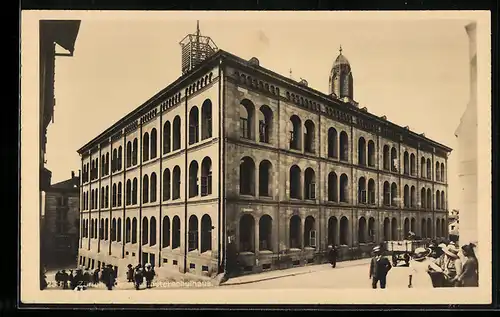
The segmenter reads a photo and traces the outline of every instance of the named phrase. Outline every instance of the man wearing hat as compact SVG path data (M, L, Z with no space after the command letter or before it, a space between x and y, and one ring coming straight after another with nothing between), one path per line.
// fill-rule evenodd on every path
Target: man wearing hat
M445 279L444 284L445 287L452 287L456 286L456 281L455 277L460 275L462 272L462 263L458 255L459 249L455 245L450 243L446 248L443 248L444 255L443 266L443 271Z
M433 262L429 256L432 251L428 248L417 248L414 253L409 265L409 280L408 287L411 288L415 287L418 288L433 288L431 277L428 273L432 268L439 270L439 267Z
M372 279L372 288L376 290L378 282L380 282L380 288L385 289L386 285L386 278L389 271L392 267L389 260L382 256L382 251L380 246L375 246L372 251L374 255L370 263L369 279Z

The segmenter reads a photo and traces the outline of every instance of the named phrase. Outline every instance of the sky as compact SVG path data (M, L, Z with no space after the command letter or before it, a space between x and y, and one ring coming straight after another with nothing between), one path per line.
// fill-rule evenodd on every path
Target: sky
M287 20L270 18L256 20L200 19L201 34L211 37L219 48L246 59L256 56L262 66L286 76L298 80L304 77L312 88L328 94L328 76L341 44L344 56L350 61L354 79L354 99L370 112L380 116L386 115L388 120L412 130L456 150L458 141L454 135L469 99L469 62L468 39L464 27L468 22L464 20L375 20L371 21L323 20ZM74 57L57 57L55 85L56 104L53 124L48 127L47 166L52 172L52 183L68 179L73 171L78 171L81 163L77 150L181 75L181 50L179 42L186 35L196 30L196 16L191 20L129 20L83 19L75 46ZM459 201L457 151L451 153L448 163L449 209L457 208Z

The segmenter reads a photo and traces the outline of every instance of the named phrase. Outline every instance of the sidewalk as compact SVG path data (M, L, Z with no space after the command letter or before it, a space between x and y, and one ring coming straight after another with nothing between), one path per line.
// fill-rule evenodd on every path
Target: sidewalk
M316 265L312 265L301 267L291 268L282 270L278 270L236 277L228 280L219 286L239 285L252 283L280 278L305 274L317 272L327 270L332 270L331 265L329 264L318 264ZM337 262L336 269L341 269L347 267L366 265L369 265L371 258L367 258L358 260Z

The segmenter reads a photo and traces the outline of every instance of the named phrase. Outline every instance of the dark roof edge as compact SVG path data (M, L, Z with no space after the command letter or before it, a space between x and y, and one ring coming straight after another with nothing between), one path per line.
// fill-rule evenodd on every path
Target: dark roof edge
M183 83L188 79L194 76L214 63L219 57L224 57L234 61L244 67L257 69L259 71L277 79L297 89L305 91L322 99L327 103L334 104L353 114L367 117L375 121L380 124L385 124L404 132L419 140L423 141L448 152L450 152L454 149L407 129L387 120L384 120L374 114L360 110L341 101L333 99L329 96L313 88L299 85L296 81L261 66L250 66L244 59L226 51L220 49L193 71L186 74L180 77L135 109L116 122L110 127L82 147L77 151L80 155L102 141L106 136L110 136L126 125L132 119L141 113L146 108L163 97L171 90L177 87Z

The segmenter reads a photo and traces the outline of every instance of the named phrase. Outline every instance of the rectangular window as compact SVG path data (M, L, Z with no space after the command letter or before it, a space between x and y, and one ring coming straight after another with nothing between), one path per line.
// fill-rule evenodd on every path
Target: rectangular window
M362 190L360 191L359 200L360 200L359 203L366 204L367 200L366 199L366 190Z
M315 199L315 183L311 183L310 185L309 183L309 193L308 198L311 199Z
M259 123L259 136L260 142L267 143L269 143L268 127L264 120L260 120Z
M189 251L192 251L196 249L197 248L198 240L198 231L194 230L193 231L189 231L188 244Z
M241 138L250 139L250 135L249 124L248 120L245 118L240 118L240 136Z
M311 230L309 234L309 237L310 247L312 247L316 248L317 246L316 232L315 230Z

